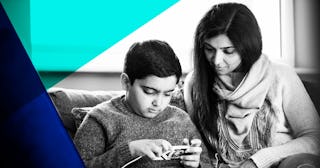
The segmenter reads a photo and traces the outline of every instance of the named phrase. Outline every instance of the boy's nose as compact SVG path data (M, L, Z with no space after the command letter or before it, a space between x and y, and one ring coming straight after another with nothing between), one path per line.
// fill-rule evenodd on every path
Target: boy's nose
M162 97L161 96L157 96L152 102L152 105L157 107L161 105L162 103Z

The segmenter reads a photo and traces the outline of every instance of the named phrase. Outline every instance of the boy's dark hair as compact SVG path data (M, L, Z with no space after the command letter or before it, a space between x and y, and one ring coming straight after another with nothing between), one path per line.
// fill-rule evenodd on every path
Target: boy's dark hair
M182 74L181 66L179 60L173 50L169 45L169 44L163 41L157 40L147 40L149 41L138 42L134 43L130 48L126 55L123 72L127 74L130 80L130 83L133 84L136 79L142 79L150 75L154 75L158 77L168 77L174 75L177 77L177 84Z

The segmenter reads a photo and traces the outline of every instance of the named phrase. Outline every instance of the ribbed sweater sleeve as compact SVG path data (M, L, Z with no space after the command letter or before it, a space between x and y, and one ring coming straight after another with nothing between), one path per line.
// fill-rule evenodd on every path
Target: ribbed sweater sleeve
M98 123L89 115L87 115L82 124L75 135L74 142L81 156L85 163L86 167L120 167L132 159L128 146L126 143L120 145L114 146L108 146L109 141L108 137L104 136L104 131ZM105 152L104 149L108 148Z
M274 68L279 70L278 74L279 83L281 88L278 96L282 96L282 103L283 111L290 127L292 131L294 139L286 143L279 145L263 149L254 154L251 158L256 164L260 168L270 167L273 164L280 161L284 158L291 155L295 154L302 153L320 154L320 120L317 112L309 96L300 79L297 75L291 68L283 66L278 66Z

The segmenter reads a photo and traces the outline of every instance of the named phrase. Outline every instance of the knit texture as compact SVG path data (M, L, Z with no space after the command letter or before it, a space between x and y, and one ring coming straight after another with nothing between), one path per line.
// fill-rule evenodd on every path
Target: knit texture
M141 139L164 139L168 141L173 145L181 145L184 138L194 139L195 138L201 139L200 135L190 119L188 114L180 109L173 106L169 106L161 113L157 116L151 119L142 117L129 110L127 105L124 100L124 96L121 96L100 104L93 108L86 116L80 126L74 138L74 142L79 152L87 167L120 167L124 165L135 158L131 156L128 145L128 142ZM134 163L136 167L147 166L148 167L177 167L181 166L178 160L174 161L146 161L144 158ZM203 151L201 155L201 167L210 167L211 165L207 154L207 150L203 145L202 147Z

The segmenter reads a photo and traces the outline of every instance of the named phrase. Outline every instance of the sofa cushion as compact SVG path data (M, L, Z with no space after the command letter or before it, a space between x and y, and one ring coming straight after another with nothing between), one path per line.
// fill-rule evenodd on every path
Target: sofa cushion
M106 101L110 99L115 96L117 96L121 94L124 94L124 91L96 91L80 90L76 89L56 88L52 88L48 90L48 93L55 106L58 113L65 127L69 133L72 138L76 130L75 120L74 116L71 112L72 109L76 107L92 107L104 101Z

